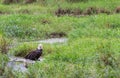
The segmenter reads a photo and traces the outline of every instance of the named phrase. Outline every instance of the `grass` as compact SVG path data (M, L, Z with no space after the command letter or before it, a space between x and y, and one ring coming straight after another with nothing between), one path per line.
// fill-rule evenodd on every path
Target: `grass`
M9 49L10 43L11 45L11 40L6 38L1 35L0 36L0 53L7 54L7 53Z
M6 37L13 37L23 39L40 39L49 38L51 33L63 33L67 35L72 31L73 32L72 34L73 36L78 35L80 36L80 34L84 36L91 36L91 33L94 36L98 36L98 35L103 37L104 35L105 37L113 35L114 37L118 37L119 39L119 27L120 23L118 22L120 18L119 19L119 14L109 15L110 16L104 15L95 15L93 18L93 16L77 18L75 17L70 17L64 16L66 17L61 17L57 18L56 16L52 16L48 15L46 16L26 15L22 15L16 14L18 15L13 15L3 16L0 18L1 24L0 29ZM48 23L44 24L43 22L44 20L46 21L47 19ZM94 31L92 31L91 28L94 29L96 30ZM83 30L85 31L80 31ZM27 30L26 28L27 26ZM9 18L11 19L8 19ZM102 32L104 33L101 33ZM99 34L100 33L102 34Z
M39 15L41 16L35 15L21 15L17 14L19 15L13 15L3 16L3 18L1 18L1 21L2 25L0 26L1 28L1 32L2 30L4 35L5 33L5 36L10 37L14 37L23 39L27 38L27 39L29 38L35 39L39 38L37 39L41 38L40 39L46 38L48 37L50 33L55 32L62 33L60 32L66 33L68 33L64 31L68 31L71 27L69 28L62 23L64 21L60 21L61 19L65 20L65 18L63 18L57 19L56 17L52 18L52 16L43 16ZM49 25L49 23L47 24L43 24L45 23L41 22L45 20L49 20L47 21L51 23ZM5 22L7 23L2 23L5 21L3 20L7 20ZM60 23L58 26L57 23ZM7 18L12 18L10 19ZM60 28L62 27L63 29ZM27 30L26 28L27 26Z
M118 14L114 13L115 9L119 6L120 1L118 0L115 1L113 0L108 1L104 0L91 0L93 1L88 0L85 2L74 2L63 0L59 1L49 0L44 3L44 2L39 1L36 3L31 4L27 4L27 5L19 3L20 4L10 4L8 5L0 4L0 12L2 12L0 16L0 34L6 38L13 39L13 40L17 39L18 41L18 42L13 41L16 45L8 51L9 53L7 54L11 54L16 56L23 57L27 54L32 50L36 49L38 43L32 43L34 42L27 43L23 41L27 40L29 41L32 40L43 39L50 38L52 33L52 35L57 33L58 36L61 32L62 33L66 34L62 37L66 37L69 39L67 43L61 44L44 44L44 48L43 57L46 59L42 62L37 62L33 65L29 65L28 68L29 72L27 73L13 72L12 73L10 69L4 67L6 62L6 55L0 54L0 61L2 65L0 67L0 71L3 70L1 75L6 77L7 78L11 78L9 77L16 78L70 78L120 78L119 71L120 73L120 61L119 63L120 55L120 39L119 41L120 35L120 14ZM66 9L73 9L71 10L78 9L85 10L90 7L104 8L112 12L113 13L109 15L105 14L90 15L77 17L78 16L73 16L65 15L58 17L55 15L55 11L59 8Z
M8 61L8 59L7 55L3 54L0 53L0 64L1 62L0 69L0 75L1 77L4 73L6 65Z
M102 15L97 15L99 16L94 16L93 18L93 16L85 18L84 18L80 21L82 22L76 21L75 28L70 34L70 37L74 38L73 39L78 37L82 38L80 37L89 37L93 38L91 37L107 38L112 38L110 37L115 38L119 38L120 35L118 34L120 33L119 30L119 25L120 25L118 21L120 18L118 16L120 15L108 15L110 16Z

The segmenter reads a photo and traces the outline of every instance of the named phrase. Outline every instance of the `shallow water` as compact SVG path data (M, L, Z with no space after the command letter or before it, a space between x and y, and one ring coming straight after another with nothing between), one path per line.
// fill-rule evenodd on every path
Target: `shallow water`
M58 43L62 43L67 42L67 38L50 38L52 39L41 40L37 42L44 43L51 43L49 44Z
M38 43L46 43L50 44L59 43L63 43L67 42L68 39L66 38L52 38L43 40L32 41L28 41L29 44L29 42Z

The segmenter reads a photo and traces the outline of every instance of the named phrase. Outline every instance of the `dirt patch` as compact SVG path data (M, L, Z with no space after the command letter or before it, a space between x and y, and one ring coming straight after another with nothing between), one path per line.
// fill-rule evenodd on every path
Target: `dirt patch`
M120 13L120 6L119 6L115 9L115 13Z
M7 4L14 3L19 3L21 1L19 0L3 0L3 4Z
M49 36L47 37L52 38L60 38L65 36L67 35L63 32L53 32L47 35Z
M0 11L0 15L8 14L10 13L6 12Z
M25 10L19 10L18 13L29 14L30 14L30 11L27 9L23 9Z
M82 10L78 9L73 10L69 9L64 9L60 8L54 13L58 16L67 15L80 15L82 12Z
M87 15L100 14L100 13L111 14L111 11L108 10L103 8L89 7L84 10L78 9L72 9L74 10L70 9L65 9L59 8L55 11L55 15L60 16L66 15L73 16L82 15L83 16Z
M0 15L6 15L11 13L9 12L0 11Z
M1 3L5 4L18 3L23 3L27 4L32 3L37 1L35 0L3 0L3 2Z
M0 69L0 78L1 78L2 74L3 76L4 69Z
M35 0L25 0L25 2L23 3L27 4L32 3L37 1Z
M0 15L3 14L2 10L1 12L0 10Z
M45 24L50 24L50 21L46 19L44 19L40 21L42 22L40 23Z
M110 11L106 10L107 9L93 7L90 7L86 9L83 13L83 15L87 15L98 14L102 13L109 14L110 14Z

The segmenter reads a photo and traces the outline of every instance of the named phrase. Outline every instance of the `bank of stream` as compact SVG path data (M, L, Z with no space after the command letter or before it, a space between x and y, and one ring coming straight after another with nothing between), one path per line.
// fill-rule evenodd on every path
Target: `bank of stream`
M18 71L23 72L27 72L28 70L26 66L26 65L30 64L34 64L35 62L36 61L28 60L27 60L21 57L9 56L9 60L10 59L7 65L8 67L12 69L12 71ZM41 40L35 41L30 41L26 43L28 43L32 42L33 43L45 43L50 44L59 43L63 43L67 42L68 39L66 38L52 38L50 39ZM39 58L39 60L37 61L41 62L46 59L42 58ZM22 44L21 42L20 44Z

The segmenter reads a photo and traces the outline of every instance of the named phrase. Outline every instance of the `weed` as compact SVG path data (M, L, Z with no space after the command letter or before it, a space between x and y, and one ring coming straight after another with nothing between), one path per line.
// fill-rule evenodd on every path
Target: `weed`
M109 43L102 43L98 48L97 46L97 50L99 57L99 64L104 64L106 66L117 67L114 65L118 65L114 63L117 63L115 62L116 60L114 57L114 53L111 48L111 44Z
M97 72L100 73L105 73L100 76L103 77L107 77L111 78L114 77L119 78L118 72L115 73L115 71L119 71L119 63L118 58L119 60L118 56L116 59L115 53L113 47L113 45L110 45L113 43L106 41L108 42L101 42L103 43L99 45L96 50L97 54L96 62L97 66Z
M120 6L119 6L115 9L115 13L120 13Z
M8 61L8 57L4 54L0 53L0 76L2 76L4 74L6 65Z
M4 37L0 35L0 52L6 54L7 54L11 43L11 40Z

